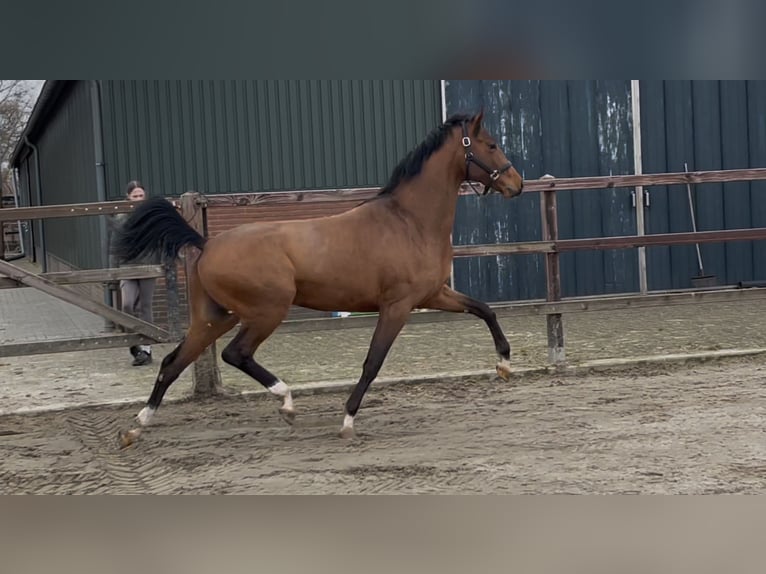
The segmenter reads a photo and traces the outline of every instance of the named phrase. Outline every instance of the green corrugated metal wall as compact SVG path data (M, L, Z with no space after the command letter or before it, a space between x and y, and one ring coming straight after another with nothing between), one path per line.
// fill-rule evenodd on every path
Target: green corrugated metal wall
M105 150L108 194L112 199L122 195L125 182L140 178L151 191L173 196L191 190L207 193L225 193L375 186L384 184L396 163L441 121L440 81L432 80L115 80L102 82Z
M72 82L70 87L57 105L58 111L50 117L36 142L40 155L40 171L43 205L55 205L98 201L95 173L95 156L90 84L86 82ZM44 221L45 245L48 253L74 266L85 269L102 267L102 244L99 218L90 217L73 219L48 219ZM37 184L35 174L34 156L30 154L25 160L20 175L23 190L28 190L30 203L36 205ZM36 224L35 243L40 247L39 224Z

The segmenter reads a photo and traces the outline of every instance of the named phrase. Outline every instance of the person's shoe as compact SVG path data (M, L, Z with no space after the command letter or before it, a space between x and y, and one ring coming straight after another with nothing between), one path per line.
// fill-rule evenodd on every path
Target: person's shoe
M133 345L135 346L131 346L129 349L130 354L135 358L137 355L140 349L141 348L137 345Z
M140 350L136 354L134 361L131 366L143 366L148 365L152 363L152 357L151 353L147 353L146 351Z

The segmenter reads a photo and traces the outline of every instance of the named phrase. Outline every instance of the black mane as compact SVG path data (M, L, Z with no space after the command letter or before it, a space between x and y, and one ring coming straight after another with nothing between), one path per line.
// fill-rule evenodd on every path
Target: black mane
M444 123L430 133L423 142L411 151L394 169L388 182L378 195L390 195L398 186L410 180L422 171L424 163L429 157L443 146L455 126L459 126L463 122L471 120L471 116L459 114L452 116Z

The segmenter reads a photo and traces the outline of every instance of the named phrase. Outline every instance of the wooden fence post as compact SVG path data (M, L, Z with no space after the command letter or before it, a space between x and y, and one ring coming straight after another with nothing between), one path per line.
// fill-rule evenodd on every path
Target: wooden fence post
M566 361L564 329L562 315L561 313L547 314L547 329L549 362L557 366L563 366ZM559 238L558 228L557 201L556 191L543 191L541 200L543 241L556 242ZM546 268L547 302L561 302L560 254L554 251L546 253Z
M163 261L165 283L167 298L167 309L168 331L172 340L177 341L181 338L180 313L180 304L177 277L178 276L177 265L175 261Z
M193 365L193 396L207 396L222 392L222 385L220 371L217 364L217 354L215 341L199 357ZM180 200L182 216L194 229L204 236L207 236L204 213L206 206L200 193L189 192L182 195ZM186 277L187 293L187 304L191 306L191 295L189 291L190 279L199 253L194 249L187 248L184 259L184 265Z

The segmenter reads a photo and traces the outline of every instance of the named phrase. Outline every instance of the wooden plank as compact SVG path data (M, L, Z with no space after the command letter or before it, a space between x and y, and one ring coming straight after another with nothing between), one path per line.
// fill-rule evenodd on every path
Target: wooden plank
M696 304L745 303L749 301L766 299L766 289L762 288L746 289L722 288L708 291L687 291L609 296L566 298L559 302L549 302L538 300L519 303L497 303L490 306L499 318L505 318L591 312L606 312L618 310L652 308ZM374 329L377 322L377 314L343 318L322 318L285 321L279 328L279 333L328 332L355 328ZM426 324L452 321L477 320L471 315L438 311L412 312L408 324Z
M112 202L102 202L30 207L6 209L0 210L0 222L7 221L18 221L67 218L118 214L132 212L137 203L125 201L114 201ZM177 206L177 200L169 199L173 205Z
M549 191L600 189L608 189L622 187L680 185L700 183L718 183L742 181L766 181L766 168L699 171L646 174L544 179L526 180L525 185L525 193ZM211 207L219 205L283 205L295 203L315 203L341 201L364 201L377 195L379 188L347 188L327 190L305 190L301 191L215 195L206 196L204 200ZM466 183L462 185L460 195L470 195L474 193Z
M181 309L178 285L178 277L177 262L168 262L165 266L165 281L167 305L168 331L173 340L178 340L182 337L181 328Z
M38 341L27 343L16 343L0 345L0 358L62 353L66 352L87 351L115 348L123 348L141 344L151 344L155 340L139 335L131 335L104 336L76 339L44 341Z
M618 187L626 187L664 185L683 185L687 183L718 183L742 181L766 181L766 168L711 171L700 171L659 174L587 177L538 180L525 181L525 192L532 192L592 189L608 189ZM299 202L316 203L330 201L364 201L378 194L379 188L350 188L346 189L287 192L259 193L209 196L204 199L208 205L287 205ZM130 202L113 202L91 203L5 209L0 210L0 221L18 221L105 215L130 212L136 206ZM474 192L465 184L461 189L461 195L469 195ZM169 199L177 207L179 200Z
M547 314L548 359L550 363L557 366L564 365L566 360L564 337L564 327L561 313ZM543 239L547 241L556 242L559 236L558 224L557 193L552 191L543 193L543 200L541 205L542 217L542 227ZM559 252L546 253L546 274L547 302L552 303L559 302L562 296Z
M44 278L57 285L70 285L94 283L102 283L127 279L157 278L164 276L163 266L157 265L143 265L127 267L107 269L73 271L69 272L57 272L40 274L40 277ZM0 277L0 289L15 288L22 286L19 281L7 278Z
M169 334L156 326L115 310L105 305L78 294L63 287L59 286L48 280L4 261L0 261L0 272L21 283L39 290L59 299L85 310L96 314L117 324L149 337L158 342L168 342Z
M315 203L356 200L361 202L374 197L380 192L380 188L350 188L348 189L322 190L312 190L289 192L254 193L242 194L218 195L206 196L205 201L207 205L213 207L221 205L251 206L288 205L298 203Z
M766 168L710 171L692 171L687 174L680 172L657 174L588 177L542 180L530 180L525 182L525 192L539 192L550 190L606 189L617 187L630 187L641 186L645 187L661 185L678 185L706 183L721 183L739 181L761 181L766 180Z
M14 208L0 211L0 221L37 220L41 219L56 218L81 217L82 216L114 214L130 212L135 206L127 202L121 202L95 203L89 203L53 206L32 207Z
M624 249L642 246L667 245L687 245L697 243L711 243L760 239L766 238L766 228L753 228L755 229L724 230L697 232L658 234L642 236L612 237L564 240L557 242L555 248L559 251L574 251L582 249Z
M537 254L551 252L555 250L555 243L547 241L536 241L534 242L524 242L505 244L495 244L467 245L455 246L453 250L455 258L492 256L519 254Z
M718 242L760 240L766 239L766 228L754 228L752 229L724 230L715 231L657 234L642 236L610 237L561 240L555 242L545 241L490 245L457 246L453 248L455 258L504 255L516 253L549 253L553 251L557 251L562 253L589 249L593 250L626 249L644 246L673 245L687 245L697 243L714 243Z

